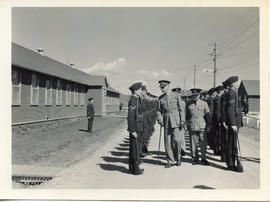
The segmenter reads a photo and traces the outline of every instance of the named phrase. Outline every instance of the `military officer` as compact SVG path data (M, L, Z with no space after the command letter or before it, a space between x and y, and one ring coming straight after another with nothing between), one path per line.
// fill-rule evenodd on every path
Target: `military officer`
M228 84L229 88L228 92L226 94L226 104L225 111L227 119L226 120L226 124L228 127L228 139L227 160L227 169L233 171L237 171L235 162L237 159L238 149L237 145L239 128L242 127L242 110L241 101L239 98L238 93L238 89L240 85L241 81L239 80L237 76L232 76L227 79L226 82Z
M182 92L181 91L181 88L179 87L175 87L177 88L173 88L172 91L178 93Z
M94 117L95 112L94 107L94 103L93 105L94 99L92 97L88 99L89 103L88 101L87 107L87 111L88 125L88 129L87 131L91 133L92 132L92 128Z
M206 98L207 100L206 94L209 92L205 90L203 92L202 90L200 94L200 98L202 101L206 101Z
M180 94L182 89L178 86L178 87L172 89L172 91ZM181 156L185 156L186 155L185 150L181 150ZM180 129L180 132L183 132L185 137L185 131ZM185 102L184 99L183 101Z
M194 165L198 164L199 159L198 155L197 140L199 136L201 147L201 153L202 163L205 165L209 165L209 163L206 159L206 153L207 141L206 134L205 132L210 130L211 128L211 120L210 111L208 106L207 103L199 99L201 89L194 88L190 90L192 91L192 98L188 104L186 110L186 115L187 129L188 127L191 143L191 153L193 162L191 163Z
M216 93L215 88L211 88L210 90L209 88L208 95L209 95L207 99L206 100L207 103L210 111L211 119L211 121L213 117L214 103L213 103ZM214 149L214 132L212 127L211 130L212 131L207 132L207 140L208 144L213 151Z
M139 154L139 144L138 137L140 137L143 131L143 123L142 108L139 97L140 97L142 84L141 82L137 82L132 85L129 88L132 94L129 100L128 105L128 118L127 116L128 124L128 128L130 141L129 150L129 170L132 174L137 175L139 175L143 173L143 169L139 168L140 159Z
M221 155L221 133L220 135L221 131L220 126L221 125L220 121L221 117L221 104L220 106L221 95L223 94L224 88L223 86L219 86L215 88L217 94L216 95L213 101L213 118L212 122L213 122L212 128L213 126L214 144L214 154L219 155Z
M221 161L226 162L227 144L228 137L227 132L228 128L226 124L226 115L225 111L226 101L226 93L227 93L229 88L226 82L227 81L223 81L222 83L224 88L223 95L222 93L220 101L221 113L221 120L220 118L221 126Z
M160 80L159 82L161 90L163 94L159 98L157 112L157 120L160 125L164 127L164 138L165 150L167 159L167 163L164 168L169 168L174 165L175 161L177 166L181 166L181 149L185 150L185 139L184 135L185 117L185 104L178 93L172 92L169 87L170 81L164 80ZM174 142L174 148L172 148L172 142Z
M152 133L152 129L151 124L152 126L151 120L152 110L151 103L156 101L157 103L157 98L151 98L151 97L147 95L147 89L145 85L142 85L142 99L143 97L142 104L143 116L144 126L142 136L142 138L140 138L140 144L142 148L142 152L141 156L145 156L148 152L148 148L150 137Z

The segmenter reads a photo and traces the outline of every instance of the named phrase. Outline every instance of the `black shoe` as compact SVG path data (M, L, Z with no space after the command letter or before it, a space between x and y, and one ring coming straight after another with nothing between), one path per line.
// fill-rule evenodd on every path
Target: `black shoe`
M143 174L144 170L145 169L142 169L138 168L138 170L137 168L133 174L135 175L139 175Z
M144 158L144 157L148 155L144 153L143 153L139 155L141 156L140 157Z
M198 164L198 160L193 160L192 163L192 165L197 165Z
M185 151L181 150L181 156L185 156L186 155Z
M167 163L165 166L165 168L169 168L173 166L171 163Z
M180 166L181 164L181 160L179 159L176 164L176 166Z
M235 166L229 166L225 169L231 171L236 171Z
M202 161L203 165L210 165L210 163L205 159L203 160Z
M148 153L148 149L147 146L144 145L142 148L142 152L144 153Z

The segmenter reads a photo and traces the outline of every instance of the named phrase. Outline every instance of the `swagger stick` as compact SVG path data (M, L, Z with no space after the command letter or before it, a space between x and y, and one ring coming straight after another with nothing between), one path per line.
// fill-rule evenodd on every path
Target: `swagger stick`
M160 125L160 130L159 141L158 154L157 161L157 165L159 161L159 159L160 148L161 140L162 126L161 127Z
M237 157L237 168L238 172L244 172L242 160L241 157L242 159L240 145L238 134L237 137L238 148L240 156L238 154Z

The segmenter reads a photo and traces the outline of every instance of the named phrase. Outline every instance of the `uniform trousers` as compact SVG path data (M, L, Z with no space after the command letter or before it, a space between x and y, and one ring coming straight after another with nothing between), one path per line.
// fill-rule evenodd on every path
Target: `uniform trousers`
M198 136L199 138L200 145L201 151L201 158L204 160L206 160L206 155L207 139L205 131L190 131L189 134L190 134L191 144L191 151L192 159L194 160L198 160L199 156L198 155L198 145L197 147L198 141Z
M143 139L143 146L148 146L149 144L150 137L151 135L151 131L152 129L150 124L148 120L148 118L147 116L144 120L144 124Z
M135 173L139 172L139 161L138 142L137 138L135 137L130 133L129 136L130 141L129 142L129 171L134 174L137 174Z
M238 132L239 131L235 132L234 131L230 126L228 129L228 140L227 147L228 145L227 152L227 166L235 166L235 161L237 157L238 152L237 148L238 150L237 143L238 136Z
M88 117L88 132L92 132L93 119L95 118L91 117Z
M185 148L185 144L184 133L179 131L179 128L174 128L168 127L170 128L164 128L164 140L165 150L167 158L168 163L175 163L175 159L176 161L180 160L181 156L181 148Z
M214 151L218 152L222 149L220 149L221 141L221 136L219 127L220 127L218 123L217 122L213 122L213 147Z
M222 160L226 162L227 147L228 137L227 129L222 125L221 128L221 156Z
M138 153L140 157L143 153L142 151L143 143L143 132L136 134L138 135L137 139L138 147Z

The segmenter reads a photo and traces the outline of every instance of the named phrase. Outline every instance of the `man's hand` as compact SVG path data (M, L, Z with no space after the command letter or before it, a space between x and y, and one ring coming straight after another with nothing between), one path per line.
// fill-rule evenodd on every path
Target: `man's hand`
M238 130L236 126L231 126L231 128L235 131L233 132L237 132L237 130Z
M224 121L223 123L222 123L225 129L226 129L227 131L228 127L225 123Z
M136 132L133 132L132 134L136 139L138 137Z
M163 126L164 125L162 121L158 121L158 123L162 128Z
M179 125L180 128L183 128L185 126L185 122L183 121L181 121Z

